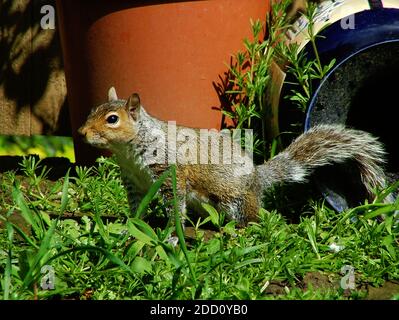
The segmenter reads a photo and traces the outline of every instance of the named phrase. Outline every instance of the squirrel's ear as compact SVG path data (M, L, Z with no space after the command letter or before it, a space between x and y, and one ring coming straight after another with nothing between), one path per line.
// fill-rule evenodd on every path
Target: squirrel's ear
M118 100L118 99L115 88L113 87L111 87L108 92L108 101L111 102L117 100Z
M137 120L138 113L140 105L140 98L138 94L137 93L133 93L128 99L125 106L127 112L132 116L134 120Z

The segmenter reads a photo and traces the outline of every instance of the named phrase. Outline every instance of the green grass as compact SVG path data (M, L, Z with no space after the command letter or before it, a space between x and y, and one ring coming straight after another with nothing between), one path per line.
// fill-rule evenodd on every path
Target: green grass
M279 212L261 210L259 222L242 229L236 228L234 222L225 223L223 215L207 205L209 217L198 221L193 218L186 224L196 231L195 236L184 237L182 228L177 227L178 245L174 248L168 241L176 225L180 226L179 215L175 214L164 227L153 228L141 219L129 213L125 190L122 186L118 166L110 159L100 158L97 167L80 168L55 182L47 181L42 167L31 158L23 161L24 175L6 172L0 176L0 296L4 299L49 299L53 298L96 299L355 299L367 297L366 286L382 286L386 280L399 280L398 228L393 219L394 205L377 203L364 205L338 214L322 203L314 204L311 212L302 215L299 224L288 224ZM347 291L340 287L341 270L344 265L351 265L355 271L356 289ZM45 276L43 266L50 266L54 271L55 281L53 290L42 290L41 285ZM304 281L310 275L319 275L326 279L323 287ZM150 204L151 197L147 197L141 205L147 215L155 214L156 208ZM208 240L206 227L210 223L215 231ZM344 249L334 253L329 247L334 243ZM151 193L155 196L160 184L154 184ZM168 174L174 182L173 168ZM386 219L376 219L384 213Z
M71 162L75 161L73 142L72 137L50 136L35 135L31 136L22 136L0 135L0 156L27 156L31 154L37 154L40 158L51 157L63 157L68 158Z

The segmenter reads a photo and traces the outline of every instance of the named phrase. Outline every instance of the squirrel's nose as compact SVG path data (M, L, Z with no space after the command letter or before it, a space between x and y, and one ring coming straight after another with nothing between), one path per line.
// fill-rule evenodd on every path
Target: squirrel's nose
M87 132L87 131L83 125L82 127L81 127L77 130L80 135L85 136Z

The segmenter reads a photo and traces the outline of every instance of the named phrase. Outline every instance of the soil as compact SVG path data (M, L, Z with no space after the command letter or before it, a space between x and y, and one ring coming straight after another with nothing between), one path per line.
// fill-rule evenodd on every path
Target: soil
M323 292L336 292L340 287L340 275L334 274L326 274L319 272L308 272L300 282L294 286L301 288L306 292L311 287L315 290ZM395 294L399 294L399 281L385 281L383 285L379 287L374 287L368 284L364 283L357 284L356 289L357 291L361 291L365 293L365 300L390 300ZM267 295L271 295L276 296L285 294L287 289L293 288L285 281L271 281L270 283L264 292ZM348 289L344 291L344 296L350 297L352 292Z

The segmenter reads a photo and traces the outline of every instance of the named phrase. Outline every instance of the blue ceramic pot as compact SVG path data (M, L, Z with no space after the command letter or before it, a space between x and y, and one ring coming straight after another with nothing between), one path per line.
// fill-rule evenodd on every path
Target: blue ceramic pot
M306 113L305 126L305 131L316 124L327 123L338 123L359 129L365 130L379 137L386 146L389 156L388 169L399 171L399 151L397 147L396 118L393 114L393 107L399 107L399 100L397 96L399 88L397 78L399 74L399 9L378 7L373 9L356 13L353 18L354 28L343 29L340 20L329 26L319 34L324 37L317 39L317 48L323 64L328 64L333 58L337 60L334 66L322 81L315 84L315 90ZM359 177L355 175L353 168L349 166L341 170L342 178L335 172L323 172L320 177L316 176L317 183L326 199L336 210L341 211L360 202L362 192L358 190L362 186L354 181L359 181ZM304 48L311 59L313 51L309 44Z

